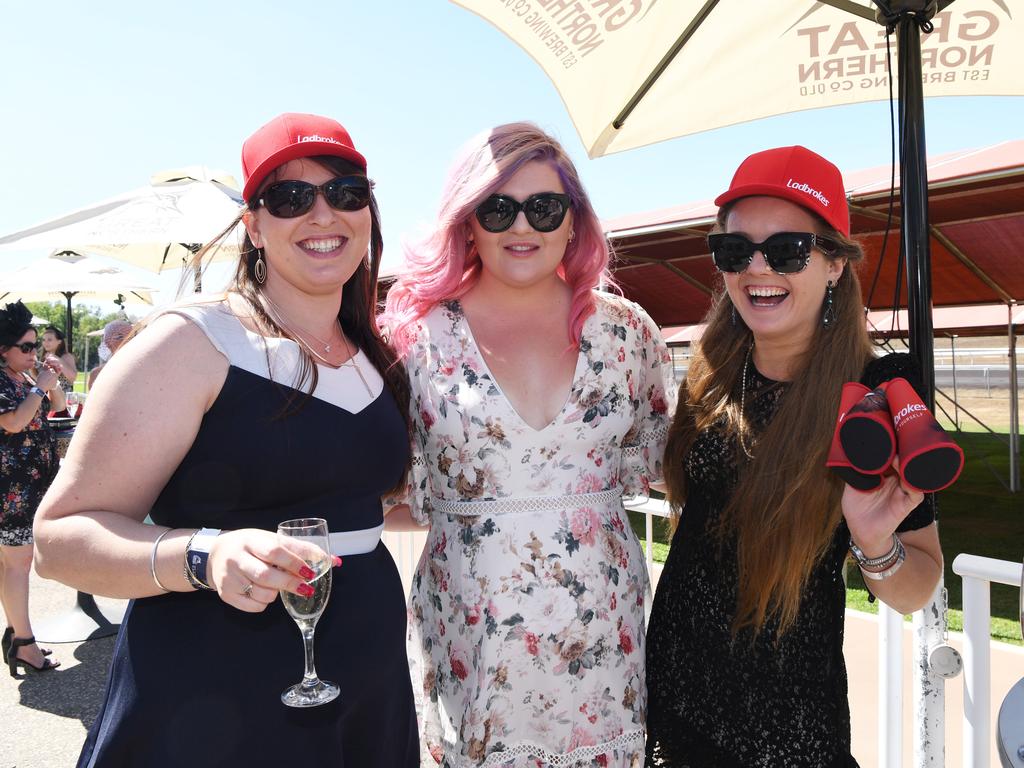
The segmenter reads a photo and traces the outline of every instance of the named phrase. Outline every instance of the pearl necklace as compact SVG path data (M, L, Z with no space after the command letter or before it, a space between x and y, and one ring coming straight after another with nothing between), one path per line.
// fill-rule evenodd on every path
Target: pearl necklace
M336 369L343 367L350 367L354 369L367 393L368 397L372 400L374 396L373 392L356 360L356 351L349 347L348 341L342 331L341 336L342 342L349 357L340 364L333 363L324 356L331 352L331 345L324 342L309 331L298 326L292 327L290 323L285 322L285 316L281 308L264 292L262 295L275 310L276 319L281 326L291 333L304 348L317 359L329 367ZM296 329L302 331L310 336L324 347L324 354L318 353L307 341L302 334L296 333ZM340 322L336 318L335 322L340 329Z
M747 350L741 376L741 392L740 413L741 421L745 420L745 398L747 386L747 374L753 346L752 342ZM737 435L739 444L744 454L750 459L754 458L744 441L743 436L743 426L741 423Z

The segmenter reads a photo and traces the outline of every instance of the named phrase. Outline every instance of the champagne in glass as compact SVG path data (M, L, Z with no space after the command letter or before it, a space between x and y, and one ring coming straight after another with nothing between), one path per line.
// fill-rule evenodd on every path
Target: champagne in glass
M316 547L319 551L306 557L306 563L315 574L309 585L314 589L312 596L305 597L288 592L281 591L282 601L289 615L296 621L302 635L305 653L305 668L303 680L282 693L281 699L285 705L295 707L311 707L327 703L338 697L341 689L335 683L319 680L314 665L314 634L316 625L327 604L331 587L331 571L332 561L329 553L329 535L326 521L317 517L284 521L278 525L278 534L301 540Z

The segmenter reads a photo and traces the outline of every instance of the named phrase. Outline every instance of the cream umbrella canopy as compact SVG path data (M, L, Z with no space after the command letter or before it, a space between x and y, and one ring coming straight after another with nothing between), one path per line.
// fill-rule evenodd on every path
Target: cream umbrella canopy
M1024 14L1011 14L1008 0L965 0L868 2L864 0L773 0L769 3L741 0L452 0L491 23L529 54L553 81L590 157L597 157L673 138L780 114L889 98L886 56L885 26L876 21L876 14L898 16L904 9L929 19L933 30L920 38L925 96L1024 95Z
M39 259L19 269L0 275L0 301L11 302L19 299L23 301L49 301L62 296L66 301L65 334L70 348L72 340L71 325L71 299L76 296L96 301L110 301L118 303L134 303L151 305L153 301L151 293L157 288L136 277L99 259L84 257L76 254L79 259L73 263L55 258L45 258Z
M61 248L98 254L154 272L186 266L200 246L214 239L239 215L242 202L237 182L228 174L199 166L157 173L151 177L150 184L32 227L0 237L0 248L14 249ZM238 238L229 235L213 257L214 261L238 257Z

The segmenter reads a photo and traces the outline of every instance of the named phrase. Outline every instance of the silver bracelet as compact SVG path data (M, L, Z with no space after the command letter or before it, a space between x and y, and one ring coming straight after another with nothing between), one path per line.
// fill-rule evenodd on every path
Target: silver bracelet
M900 544L899 538L895 532L892 535L892 544L890 550L885 554L879 557L873 558L868 558L851 537L849 545L850 551L860 567L866 567L871 568L888 566L896 557Z
M159 579L156 572L156 561L158 545L165 536L174 529L168 527L157 537L152 547L150 559L150 565L151 575L155 583L163 592L168 593L172 591L164 586Z
M875 571L866 569L863 565L860 565L860 569L863 576L871 580L878 581L884 580L894 575L902 566L906 558L906 550L901 540L894 533L897 549L894 559L880 570Z

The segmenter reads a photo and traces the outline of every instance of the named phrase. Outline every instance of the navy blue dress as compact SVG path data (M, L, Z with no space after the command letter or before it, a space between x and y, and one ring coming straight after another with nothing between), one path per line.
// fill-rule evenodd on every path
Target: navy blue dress
M278 600L256 615L225 605L214 592L173 593L131 601L116 642L105 701L84 745L79 767L196 768L221 765L386 768L418 766L418 736L405 646L406 616L403 590L397 569L387 549L380 542L371 553L347 556L334 572L330 601L316 629L316 667L321 678L340 684L341 696L327 705L297 710L281 704L280 693L302 679L303 649L299 630ZM355 413L316 395L294 415L278 416L296 391L278 382L234 364L240 344L246 365L266 353L220 304L189 312L232 363L219 396L203 420L195 441L155 503L150 517L163 526L275 529L279 521L300 517L325 517L332 532L372 528L382 522L381 496L400 479L408 454L407 427L394 401L374 370L366 372L381 394ZM287 358L286 342L279 342L270 357ZM338 372L322 368L328 380Z

